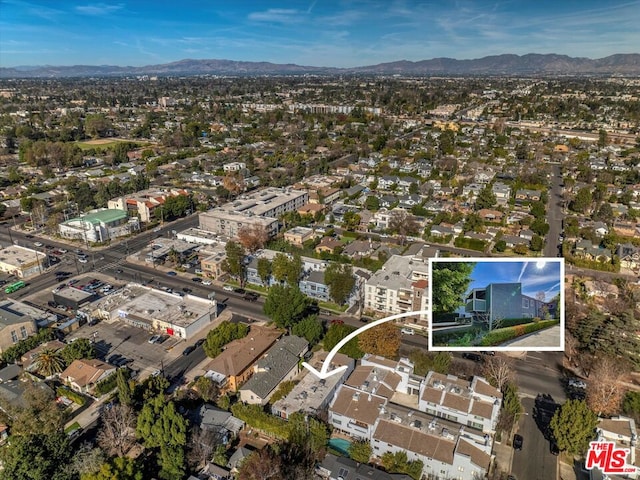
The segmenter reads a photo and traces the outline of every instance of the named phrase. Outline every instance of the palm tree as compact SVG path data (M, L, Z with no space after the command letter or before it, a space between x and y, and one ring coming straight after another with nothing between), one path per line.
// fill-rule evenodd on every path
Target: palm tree
M38 372L47 377L54 375L63 371L65 367L65 362L61 355L59 350L47 348L39 352L36 356L34 363Z

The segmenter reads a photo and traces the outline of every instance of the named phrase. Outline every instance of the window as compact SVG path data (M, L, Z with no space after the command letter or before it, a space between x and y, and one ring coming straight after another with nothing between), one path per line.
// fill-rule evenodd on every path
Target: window
M529 299L523 297L522 302L522 307L528 309L529 307Z
M16 332L17 331L11 331L11 335L13 343L17 343L18 342L18 338Z
M20 330L21 336L23 339L27 337L27 331L25 326L21 326Z
M459 473L460 472L464 472L464 467L460 466L458 468Z

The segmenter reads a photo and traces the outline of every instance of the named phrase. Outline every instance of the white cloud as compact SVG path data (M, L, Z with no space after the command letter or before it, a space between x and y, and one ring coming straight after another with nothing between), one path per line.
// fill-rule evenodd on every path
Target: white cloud
M86 15L95 16L102 16L110 14L122 9L125 6L122 4L113 5L101 3L96 4L80 5L75 7L75 10L79 13Z

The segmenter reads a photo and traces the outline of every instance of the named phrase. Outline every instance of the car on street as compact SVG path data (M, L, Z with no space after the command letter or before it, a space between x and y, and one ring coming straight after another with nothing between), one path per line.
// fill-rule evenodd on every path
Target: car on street
M247 292L242 288L236 288L232 290L234 291L232 292L243 295Z
M174 271L170 271L166 273L168 276L177 276L177 273Z
M230 285L224 285L223 290L226 291L233 292L234 290L234 288Z
M587 386L585 381L575 378L570 378L568 382L569 387L582 389L586 389Z
M202 338L198 340L197 340L195 344L194 344L196 348L202 345L205 341L205 340L206 339Z
M523 444L523 438L520 434L515 434L513 440L513 446L514 450L518 450L518 451L522 450Z
M466 352L465 352L461 354L463 358L477 362L481 362L482 361L482 357L478 354L476 353Z
M118 354L113 354L107 359L107 363L108 363L112 365L116 365L116 362L123 358L122 355Z
M193 345L186 347L182 354L183 356L187 356L193 352L193 351L197 348Z
M255 302L260 297L255 293L251 292L247 292L243 297L244 300L246 301Z
M200 283L202 282L202 279L199 277L192 277L191 279L193 282Z
M401 333L407 335L415 335L415 331L413 329L404 327L406 328L404 328L401 329Z
M118 274L123 273L123 270L121 269L116 269L115 272L116 273Z
M212 285L212 281L210 280L203 280L202 282L202 286L203 285L209 286Z
M552 440L550 443L550 453L555 456L558 456L560 452L560 450L556 442Z
M34 245L37 247L43 247L43 243L38 241L37 241L33 243L35 244Z
M78 262L85 264L88 263L88 259L85 257L80 257L79 259L78 257Z
M192 289L188 287L183 287L182 290L183 292L188 293L192 293Z

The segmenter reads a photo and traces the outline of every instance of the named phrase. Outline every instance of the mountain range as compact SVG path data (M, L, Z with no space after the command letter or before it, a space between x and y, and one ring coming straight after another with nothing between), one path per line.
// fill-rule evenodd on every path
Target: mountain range
M97 66L86 65L66 66L29 66L6 68L0 68L0 78L76 77L146 75L170 76L207 75L238 76L275 75L302 75L306 74L329 75L343 74L362 75L404 75L408 76L465 75L489 76L496 75L640 75L640 54L617 54L598 59L593 59L554 54L528 54L524 55L504 54L468 60L458 60L450 58L437 58L414 62L405 60L374 65L350 68L304 66L293 64L277 64L266 62L252 62L211 59L196 60L187 59L169 63L139 67L103 65Z

